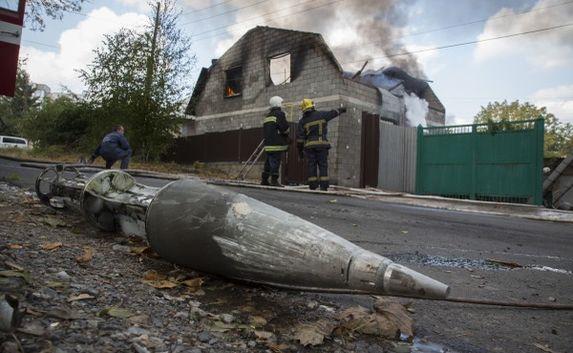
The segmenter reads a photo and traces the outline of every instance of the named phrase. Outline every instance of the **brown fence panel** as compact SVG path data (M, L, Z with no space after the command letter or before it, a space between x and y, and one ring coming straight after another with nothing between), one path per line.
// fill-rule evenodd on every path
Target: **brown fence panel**
M262 128L254 128L204 134L200 135L177 138L172 145L164 155L162 160L185 164L191 164L197 161L206 162L233 162L246 161L259 144L263 137L263 132Z

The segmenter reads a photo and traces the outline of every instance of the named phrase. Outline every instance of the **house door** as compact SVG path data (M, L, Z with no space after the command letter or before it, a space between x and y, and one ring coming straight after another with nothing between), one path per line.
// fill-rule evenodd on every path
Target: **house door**
M378 183L379 151L379 144L380 134L379 127L380 121L379 116L365 112L362 112L362 119L361 144L361 168L360 187L376 187Z

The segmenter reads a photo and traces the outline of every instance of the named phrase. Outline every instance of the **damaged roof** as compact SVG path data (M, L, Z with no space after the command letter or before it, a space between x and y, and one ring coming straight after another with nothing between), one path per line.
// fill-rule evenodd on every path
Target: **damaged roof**
M321 34L312 32L308 32L286 29L263 26L257 26L247 32L229 48L225 54L236 46L244 46L247 44L249 37L256 35L258 32L269 36L273 32L291 32L306 37L306 40L301 40L299 46L294 48L287 48L294 54L293 63L293 68L292 79L294 80L296 75L297 63L304 55L300 55L311 47L318 48L328 57L338 71L342 74L343 70L340 64L331 50L324 40ZM210 68L202 68L191 97L184 114L191 115L196 115L195 109L196 105L199 100L209 78L211 72L215 66L219 64L219 60L214 59ZM265 51L265 56L272 56L274 47L261 46L260 50ZM278 47L282 43L277 43Z

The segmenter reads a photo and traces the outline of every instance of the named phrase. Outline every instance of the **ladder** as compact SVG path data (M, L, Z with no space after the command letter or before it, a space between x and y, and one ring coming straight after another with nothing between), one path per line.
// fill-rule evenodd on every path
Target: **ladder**
M247 161L244 162L242 167L239 173L235 179L238 180L244 180L253 167L257 162L260 158L264 151L264 139L263 139L254 151L247 160Z

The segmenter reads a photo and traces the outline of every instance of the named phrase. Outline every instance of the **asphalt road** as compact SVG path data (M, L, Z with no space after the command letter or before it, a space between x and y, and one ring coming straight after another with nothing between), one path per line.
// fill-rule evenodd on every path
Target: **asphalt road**
M231 188L315 223L367 249L384 255L414 269L451 285L453 296L548 303L573 303L573 225L568 224L432 209L345 197L241 188ZM573 352L573 312L508 308L426 301L415 301L416 334L442 346L425 347L422 352L439 352L441 348L451 352L544 352L533 344L547 345L556 353ZM0 178L27 188L31 187L40 170L20 167L19 163L0 159ZM367 304L371 300L365 297L320 295L331 300ZM519 263L524 267L513 269L493 265L487 259L494 259ZM139 179L141 183L158 186L167 182L155 179Z

